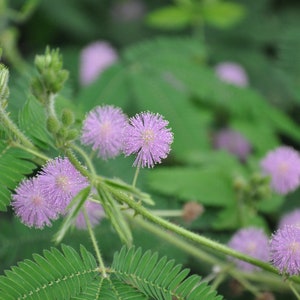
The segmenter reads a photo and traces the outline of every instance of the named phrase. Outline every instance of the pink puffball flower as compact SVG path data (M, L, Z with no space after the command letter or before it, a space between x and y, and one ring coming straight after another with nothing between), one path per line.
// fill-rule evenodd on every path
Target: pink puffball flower
M137 152L137 155L133 165L135 166L148 167L148 168L152 167L157 163L161 163L161 159L165 159L171 150L170 146L173 141L173 135L170 129L166 126L170 123L163 119L161 115L148 112L143 112L129 119L129 125L125 128L124 139L124 148L123 150L126 157Z
M270 246L271 260L272 264L283 274L294 275L300 275L300 228L295 226L285 226L277 230L273 235L270 242Z
M21 220L24 224L30 227L42 228L46 225L47 226L51 226L50 220L57 219L58 215L58 211L53 207L42 194L40 184L38 184L38 178L32 178L23 180L16 189L16 193L12 197L12 206L16 214Z
M218 131L214 137L214 141L213 141L215 149L223 149L239 158L240 160L244 161L251 152L251 146L247 139L238 132L230 129L221 129L223 130Z
M278 228L282 228L285 226L293 226L300 227L300 209L296 209L292 211L283 215L280 220L278 227Z
M283 195L293 191L299 187L300 183L300 156L298 152L292 148L287 146L281 146L272 151L268 152L261 162L261 167L264 174L271 177L271 186L273 190L279 194Z
M117 108L113 106L108 105L106 106L99 106L90 111L87 115L83 123L81 142L86 145L91 145L93 150L98 150L98 156L104 159L113 158L120 154L122 150L123 144L123 132L128 123L127 118L120 108Z
M110 66L117 61L118 57L117 52L112 48L110 44L106 42L97 41L90 44L83 49L80 56L80 81L82 85L89 85L98 78L100 74Z
M230 62L223 62L215 66L215 70L216 74L219 78L221 80L227 83L229 83L237 86L244 87L248 85L248 77L243 67L236 63Z
M268 238L264 232L260 229L253 227L247 227L249 228L244 228L237 231L233 236L229 242L228 246L235 250L243 253L263 261L269 261L269 242ZM253 265L235 258L230 258L236 265L240 270L247 272L251 272L260 270L259 268Z
M65 209L73 198L84 188L88 186L87 178L82 175L73 165L68 158L61 158L59 157L48 162L42 169L38 176L39 179L38 182L40 186L41 193L48 203L57 208L60 213L65 213Z
M86 210L87 216L89 219L91 226L94 227L97 225L104 216L104 211L100 203L92 202L94 201L87 200L84 204L84 209ZM77 217L75 222L75 226L79 229L86 229L87 227L83 211L80 211Z

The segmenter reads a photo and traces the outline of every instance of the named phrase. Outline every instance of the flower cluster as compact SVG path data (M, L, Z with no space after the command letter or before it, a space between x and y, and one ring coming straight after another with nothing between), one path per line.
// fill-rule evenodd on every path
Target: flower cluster
M283 195L293 191L300 186L300 156L298 152L294 149L290 147L286 146L281 146L272 151L268 152L266 156L261 162L261 167L264 174L271 177L271 186L275 192Z
M30 227L42 228L51 225L51 220L58 219L59 215L67 213L66 209L71 200L83 189L88 186L88 181L72 164L68 158L57 158L48 162L42 169L36 177L23 180L17 188L13 196L12 205L16 213L20 218L23 223Z
M299 209L283 216L280 223L279 229L269 239L261 229L251 227L240 229L235 233L228 243L228 246L235 250L243 253L263 261L270 261L278 270L282 274L290 276L300 274L300 230L299 221L295 218L299 216ZM235 258L228 258L234 262L239 269L246 272L251 272L259 270L257 267L248 263Z
M152 167L157 163L161 163L162 159L166 158L171 149L170 146L173 141L173 134L168 127L168 122L161 115L148 112L144 112L136 115L128 120L120 109L109 105L105 106L98 106L88 113L83 123L81 142L86 145L91 145L93 150L98 150L98 156L104 159L115 157L122 152L127 156L134 154L138 154L133 165L140 167Z

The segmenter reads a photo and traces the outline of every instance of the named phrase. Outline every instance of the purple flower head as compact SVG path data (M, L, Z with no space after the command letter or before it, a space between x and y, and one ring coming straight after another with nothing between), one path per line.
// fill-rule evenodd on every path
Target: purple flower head
M84 121L83 126L81 139L82 143L88 145L92 145L92 150L98 150L98 155L104 159L116 157L122 151L123 141L123 133L124 129L127 125L127 118L120 108L115 108L117 107L107 105L102 107L98 106L89 112Z
M61 158L59 157L48 162L42 169L38 176L39 180L38 181L40 188L41 192L43 196L49 204L57 208L60 213L64 213L65 209L72 199L73 197L77 195L79 191L88 186L88 182L86 178L72 165L68 158Z
M292 211L283 215L281 219L280 220L278 228L282 228L287 225L289 226L293 226L300 227L300 209L296 209Z
M230 129L221 129L214 137L214 141L213 141L215 149L223 149L236 156L241 160L244 161L250 153L251 151L251 146L249 142L238 132Z
M50 220L54 220L58 217L58 213L56 209L44 198L42 194L40 185L38 183L38 178L33 178L31 179L27 179L22 181L16 189L16 194L13 195L12 205L14 209L16 214L21 220L24 224L30 227L43 228L46 224L46 226L50 226L51 224Z
M271 177L271 186L273 190L280 194L286 194L298 188L300 183L300 156L298 152L292 148L285 146L281 146L272 151L268 152L261 162L261 167L264 174Z
M268 238L262 230L257 228L251 227L241 229L235 233L227 245L233 249L263 261L268 261L269 257L269 249ZM259 268L248 263L234 258L230 258L237 266L237 267L246 272L250 272L260 270Z
M274 266L283 274L294 275L300 275L300 228L293 226L285 226L276 231L272 236L270 243L271 261Z
M84 205L86 212L92 227L96 226L104 216L104 212L102 207L100 203L92 202L94 201L87 200ZM81 211L78 215L75 222L75 226L79 229L86 229L87 227L84 215L85 214Z
M223 81L237 86L244 87L248 85L248 77L243 67L236 63L230 62L224 62L219 64L215 67L216 75Z
M82 85L88 85L92 83L102 72L110 66L117 60L118 56L115 50L111 47L109 43L97 41L90 44L83 49L81 53L80 60L80 81Z
M161 163L161 159L166 158L171 149L170 146L173 141L173 135L170 129L165 127L170 123L164 119L161 115L148 112L145 112L138 114L134 117L130 118L129 122L130 124L126 127L124 135L124 154L128 156L134 153L138 153L133 166L152 167L157 163Z

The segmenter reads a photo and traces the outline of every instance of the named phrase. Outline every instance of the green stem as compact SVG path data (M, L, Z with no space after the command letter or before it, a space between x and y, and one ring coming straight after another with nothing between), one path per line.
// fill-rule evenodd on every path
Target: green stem
M68 157L70 161L81 174L86 177L90 179L93 179L87 169L81 165L81 164L75 156L73 152L69 149L67 149L65 153L67 157Z
M31 149L35 149L35 147L33 143L24 135L10 118L6 112L1 106L0 109L0 120L1 124L3 127L8 133L11 136L15 139L16 139L24 146Z
M203 262L213 265L218 266L222 269L222 273L226 269L230 275L238 281L247 288L250 283L247 283L246 279L250 280L255 282L267 284L275 288L279 291L285 290L289 290L289 286L277 276L270 274L262 272L257 272L253 273L245 272L243 273L239 270L230 266L230 269L227 263L204 251L200 248L193 245L187 242L181 238L169 232L162 230L156 225L145 220L139 216L134 217L126 211L126 216L130 218L131 221L150 232L159 237L163 240L175 246L198 259ZM239 280L242 278L243 281Z
M182 217L182 210L151 210L151 214L152 213L157 216L164 217Z
M83 157L85 161L93 176L96 176L96 171L90 159L83 149L82 149L76 145L75 144L71 144L70 146Z
M140 169L140 163L138 163L135 173L132 184L133 187L137 186L136 185L137 180Z
M292 282L289 282L289 286L292 291L298 300L300 299L300 295L294 286Z
M135 210L135 212L141 215L145 218L152 222L185 238L200 245L205 246L221 253L227 255L237 258L249 263L257 266L263 269L273 273L278 274L277 269L265 262L261 261L243 253L237 251L203 236L194 233L178 226L163 219L152 214L140 204L118 192L118 197L130 207ZM293 279L300 283L300 279L293 278ZM116 193L116 191L111 191L112 193Z
M96 253L97 259L99 263L101 271L102 274L104 278L108 277L107 275L105 266L101 255L100 250L98 246L97 241L88 216L86 211L84 207L83 209L83 212L85 220L89 234L91 238L94 249Z
M25 151L34 155L39 158L40 158L45 162L51 159L52 158L48 157L41 153L31 148L28 148L24 146L21 144L14 142L11 143L13 147L19 148Z

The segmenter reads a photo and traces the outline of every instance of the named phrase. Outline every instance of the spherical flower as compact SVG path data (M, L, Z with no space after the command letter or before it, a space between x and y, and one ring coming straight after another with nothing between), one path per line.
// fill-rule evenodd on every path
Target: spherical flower
M244 87L248 85L248 77L243 67L236 63L230 62L222 62L224 63L220 63L215 67L215 71L218 77L223 81L237 86Z
M261 167L264 174L271 177L271 186L274 191L280 194L286 194L293 191L299 187L300 183L300 156L298 152L292 148L285 146L281 146L272 151L268 152L261 162Z
M270 243L271 262L282 274L295 275L300 275L300 228L295 226L289 226L287 225L275 232L272 237Z
M164 120L162 116L158 114L154 114L150 112L145 112L138 114L134 117L130 118L129 123L125 130L124 137L124 154L128 156L134 153L138 153L133 166L152 167L157 163L161 163L161 159L166 158L171 149L170 146L173 141L173 135L170 129L165 127L170 123L168 121Z
M253 257L263 261L268 261L269 257L269 247L268 238L262 230L254 227L250 227L241 229L235 233L227 245L233 249ZM237 267L246 272L250 272L260 270L259 268L248 263L234 258L230 258L237 266Z
M100 203L95 202L88 200L87 200L84 205L84 209L85 209L90 222L92 227L96 226L104 216L104 212L102 207ZM77 217L75 222L75 226L79 229L86 229L87 227L83 211L80 211Z
M54 220L58 217L58 213L56 209L44 198L42 194L41 187L38 183L38 178L32 178L23 180L16 189L16 193L12 197L12 206L16 214L21 220L24 224L30 227L43 228L46 224L46 226L50 226L51 224L50 220Z
M86 178L72 165L68 158L61 158L59 157L48 162L42 169L38 176L38 183L40 187L41 192L43 196L49 204L57 208L60 213L64 213L67 206L74 197L84 188L88 186L88 182Z
M92 145L92 150L98 150L98 155L104 159L116 157L122 151L123 141L123 133L124 129L127 125L127 118L120 108L117 108L113 106L107 105L101 107L99 106L90 111L83 122L83 126L81 140L83 144L88 145Z
M110 44L106 42L97 41L90 44L83 49L81 53L80 60L80 81L82 85L88 85L92 83L102 72L110 66L117 60L118 56L115 50L111 46Z
M282 228L287 225L290 226L295 226L300 227L300 209L296 209L292 211L283 215L280 220L278 228Z
M238 132L230 129L223 129L219 131L218 131L214 137L213 143L215 148L218 149L223 149L239 158L240 160L244 161L250 153L251 151L251 146L247 139Z

